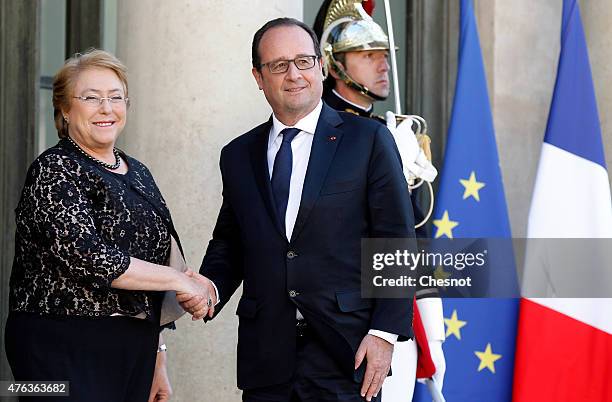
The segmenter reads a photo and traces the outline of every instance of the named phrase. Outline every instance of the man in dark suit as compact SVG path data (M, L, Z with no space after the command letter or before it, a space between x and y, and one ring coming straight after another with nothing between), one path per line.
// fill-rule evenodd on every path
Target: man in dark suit
M244 291L239 302L238 381L245 401L350 401L379 400L379 391L389 371L394 343L411 337L411 302L405 299L365 299L361 297L360 266L361 239L371 237L394 238L414 237L414 223L408 191L395 145L386 127L373 121L334 110L321 101L323 76L321 55L315 34L308 26L294 19L282 18L268 22L253 36L253 74L274 113L268 121L234 140L222 149L220 162L223 184L223 203L200 272L215 284L220 301L215 309L217 314L242 282Z

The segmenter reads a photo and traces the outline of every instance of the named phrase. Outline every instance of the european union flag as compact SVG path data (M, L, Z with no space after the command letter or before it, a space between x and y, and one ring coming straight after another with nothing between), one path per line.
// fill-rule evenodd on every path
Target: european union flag
M512 238L510 229L487 89L486 80L475 17L471 0L461 0L461 23L458 70L454 103L433 223L433 238ZM497 401L511 401L511 395L517 314L517 301L513 299L444 299L444 308L446 339L443 346L447 364L443 393L449 401ZM418 384L414 400L421 401L431 401L431 397L425 386Z

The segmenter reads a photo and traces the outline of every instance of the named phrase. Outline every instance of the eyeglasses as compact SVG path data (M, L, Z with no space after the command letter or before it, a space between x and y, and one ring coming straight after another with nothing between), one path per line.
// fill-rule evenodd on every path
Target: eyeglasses
M279 60L267 63L261 64L260 67L267 66L270 72L274 74L279 74L287 72L289 68L290 63L293 62L297 69L301 70L305 70L310 69L314 67L316 60L320 57L313 55L306 56L301 56L296 58L292 60Z
M125 97L121 95L117 95L110 97L101 97L93 95L86 96L75 96L72 98L78 99L90 106L95 107L100 107L105 100L108 100L111 105L115 105L126 104L129 102L129 98Z

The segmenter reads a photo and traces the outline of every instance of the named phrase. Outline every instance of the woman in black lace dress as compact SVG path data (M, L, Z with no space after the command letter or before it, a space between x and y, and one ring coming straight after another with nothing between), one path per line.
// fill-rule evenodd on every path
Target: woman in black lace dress
M10 283L10 313L6 327L6 351L15 379L19 381L70 381L70 398L60 397L60 401L148 401L149 393L164 401L171 392L165 369L165 355L160 333L160 321L164 291L190 294L200 301L194 319L211 313L211 284L195 282L189 275L166 266L174 239L179 242L167 206L148 169L142 164L114 147L117 137L125 126L129 102L126 70L120 61L106 51L94 50L69 59L56 75L53 86L54 117L60 139L59 143L42 154L31 165L16 213L17 226L15 255ZM37 401L50 400L36 396Z

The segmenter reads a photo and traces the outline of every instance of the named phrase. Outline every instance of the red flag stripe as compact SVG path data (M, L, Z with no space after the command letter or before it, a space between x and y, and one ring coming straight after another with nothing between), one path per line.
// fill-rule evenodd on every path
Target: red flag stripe
M573 402L577 401L604 402L612 402L612 335L575 319L527 299L521 299L515 366L515 379L513 389L513 402Z

